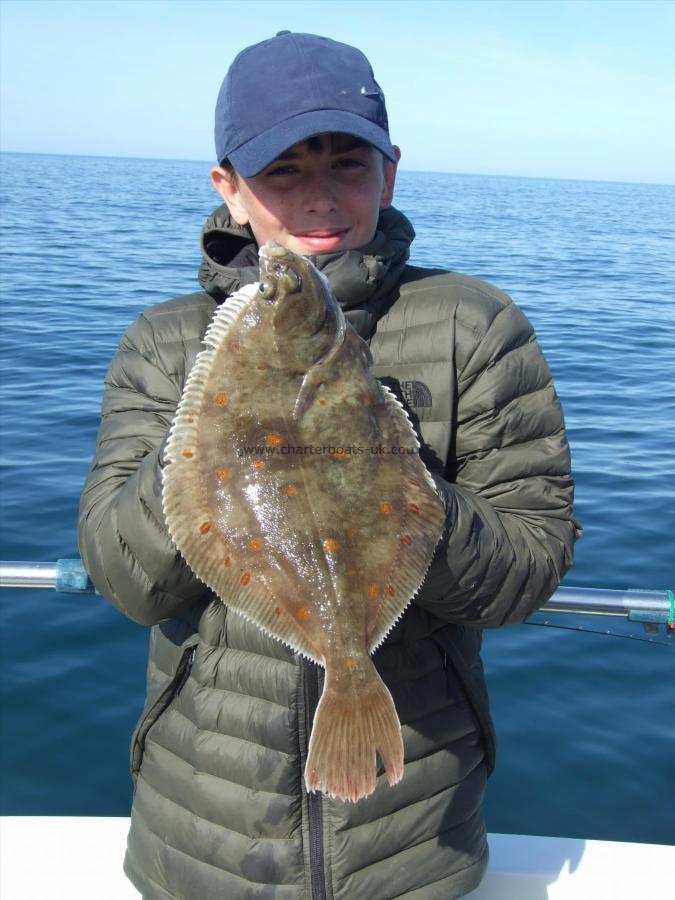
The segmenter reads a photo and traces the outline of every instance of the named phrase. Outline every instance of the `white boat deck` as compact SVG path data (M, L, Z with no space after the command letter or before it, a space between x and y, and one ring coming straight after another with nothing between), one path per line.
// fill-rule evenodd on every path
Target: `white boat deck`
M670 846L514 835L490 834L491 861L489 870L481 887L469 895L470 900L671 900L675 895L672 878L675 862L675 847ZM50 817L1 817L0 825L0 899L10 900L137 900L140 896L123 874L122 864L129 822L128 818ZM354 898L358 900L380 900L376 898Z

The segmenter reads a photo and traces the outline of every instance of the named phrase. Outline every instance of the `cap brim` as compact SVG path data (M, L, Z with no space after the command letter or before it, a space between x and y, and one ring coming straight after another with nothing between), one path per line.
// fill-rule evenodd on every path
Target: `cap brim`
M229 153L227 157L237 172L244 177L252 177L260 172L286 150L295 144L319 134L328 133L346 133L361 139L372 145L393 162L397 162L397 157L386 131L378 125L358 115L341 110L318 110L307 112L278 124Z

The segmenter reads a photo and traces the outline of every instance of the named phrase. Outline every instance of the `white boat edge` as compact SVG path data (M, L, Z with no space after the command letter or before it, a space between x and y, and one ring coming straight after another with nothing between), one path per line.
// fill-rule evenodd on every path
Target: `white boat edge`
M675 860L675 846L493 833L489 835L490 865L482 885L469 895L470 900L641 900L669 900L673 895L672 873ZM130 819L123 817L64 817L0 816L0 897L4 900L75 900L137 900L140 896L121 870Z

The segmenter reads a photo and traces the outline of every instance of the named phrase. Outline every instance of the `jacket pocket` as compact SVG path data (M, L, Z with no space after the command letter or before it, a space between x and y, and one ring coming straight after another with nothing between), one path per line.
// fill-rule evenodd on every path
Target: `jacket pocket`
M193 644L184 649L175 672L168 684L157 699L144 714L136 728L131 743L130 767L132 780L135 786L142 763L147 737L150 730L179 694L189 677L193 664L197 646Z
M433 637L442 654L449 692L454 698L467 705L473 716L482 737L488 774L494 770L496 755L496 737L489 709L489 701L479 656L475 654L473 667L458 645L460 640L454 640L445 632L436 632ZM455 627L458 637L462 633L460 628Z

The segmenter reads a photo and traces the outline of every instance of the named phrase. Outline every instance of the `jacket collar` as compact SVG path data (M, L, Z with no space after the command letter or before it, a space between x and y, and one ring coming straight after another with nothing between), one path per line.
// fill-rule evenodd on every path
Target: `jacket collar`
M347 318L362 337L371 338L378 320L384 313L394 298L393 293L400 280L409 256L409 249L415 234L412 225L402 213L392 207L381 212L376 233L372 241L360 249L316 256L311 259L329 280L331 287ZM243 286L257 281L259 277L257 246L249 229L234 223L224 203L208 219L201 235L201 246L204 259L199 272L201 286L218 302L223 302L231 294Z

